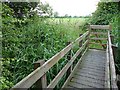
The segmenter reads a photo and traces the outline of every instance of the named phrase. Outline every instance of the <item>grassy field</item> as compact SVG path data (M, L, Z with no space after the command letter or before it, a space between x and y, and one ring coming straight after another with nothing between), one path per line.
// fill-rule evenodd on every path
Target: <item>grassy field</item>
M74 40L78 37L79 37L79 34L84 32L84 30L82 30L82 27L89 18L51 18L53 19L49 19L49 23L60 27L61 29L65 29L63 30L65 34L66 32L69 41L73 41Z

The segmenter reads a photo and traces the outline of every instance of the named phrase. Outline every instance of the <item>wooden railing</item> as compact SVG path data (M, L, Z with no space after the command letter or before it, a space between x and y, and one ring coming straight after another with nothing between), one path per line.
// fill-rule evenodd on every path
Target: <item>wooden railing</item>
M106 47L107 37L106 38L107 34L107 31L111 29L111 26L109 25L91 25L89 26L90 36L90 40L89 44L92 44L93 46L93 44L98 46L102 46L102 50L103 48L105 51ZM98 49L98 47L96 47L94 48ZM104 44L103 41L106 41ZM92 48L93 48L93 47L89 47ZM102 37L101 38L101 36L102 36ZM92 37L94 38L91 38Z
M27 89L31 87L36 81L40 79L44 76L44 80L45 79L45 75L48 70L52 68L50 67L52 67L62 58L64 58L62 57L66 55L64 54L66 54L71 50L75 43L79 43L80 42L84 39L85 39L82 45L79 49L74 55L62 69L50 83L48 86L44 86L44 88L54 88L60 80L62 77L67 71L73 63L77 57L81 52L81 51L85 50L84 51L82 55L87 51L87 47L86 49L88 43L88 39L85 38L88 38L89 34L89 31L88 31L82 35L73 42L72 42L68 45L62 50L55 55L51 58L48 60L42 65L36 69L31 73L19 82L13 87L12 86L12 90L14 90L18 88L22 88ZM74 71L75 66L73 69ZM79 60L78 63L80 62Z
M107 62L106 66L107 64L107 69L106 74L107 82L106 83L108 88L117 89L118 87L117 86L116 75L115 66L113 52L112 45L112 41L110 37L111 37L110 32L109 30L108 32L108 36L107 49L106 51L107 55Z
M117 89L117 87L116 83L117 85L116 76L115 66L113 53L112 44L112 38L110 37L112 37L110 33L112 29L111 25L90 25L90 29L89 27L90 34L91 34L97 37L97 38L89 38L92 40L96 40L100 41L97 43L93 42L89 42L89 44L95 44L100 45L104 48L102 49L106 49L106 59L107 57L106 64L105 79L106 80L105 83L105 87L108 88ZM105 38L98 38L98 34L99 35L108 36ZM107 42L103 44L101 40L106 40ZM97 32L101 30L102 32ZM104 29L106 31L103 32ZM97 30L94 32L92 31Z
M74 73L75 70L81 61L83 56L89 47L88 48L88 44L95 44L97 43L90 42L90 34L92 34L96 36L98 38L93 38L91 39L98 40L100 41L98 42L102 47L103 45L103 49L105 49L105 47L100 40L104 40L105 39L104 38L99 38L98 35L106 35L109 37L105 38L106 41L107 41L107 44L105 44L107 49L106 48L106 53L107 57L106 64L105 81L106 88L117 88L116 81L116 77L114 61L113 55L112 46L110 35L111 26L107 25L90 25L90 30L83 34L73 42L69 43L66 47L56 54L51 58L45 62L46 61L40 61L36 62L35 66L35 70L19 82L13 87L12 86L12 90L14 90L18 88L22 88L27 89L31 87L35 82L39 80L41 81L37 84L40 86L39 88L54 88L58 83L67 71L69 75L64 84L62 87L62 89L71 78ZM76 43L79 43L80 48L77 51L70 59L60 71L50 83L49 85L45 84L47 83L46 78L46 73L62 58L73 48ZM97 30L104 29L108 29L108 33L100 32L92 32L92 29L99 29ZM79 55L81 56L77 63L76 64L74 68L71 68L75 60ZM42 83L41 87L39 84L39 83ZM82 51L82 55L81 53Z

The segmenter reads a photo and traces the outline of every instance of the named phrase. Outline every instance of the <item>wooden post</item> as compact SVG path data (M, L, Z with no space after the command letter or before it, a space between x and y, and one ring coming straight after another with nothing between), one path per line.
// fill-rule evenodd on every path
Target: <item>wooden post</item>
M111 33L112 30L112 25L109 25L109 29Z
M47 83L46 74L44 74L35 84L35 88L40 88L40 90L42 90L42 89L47 87ZM45 60L40 60L34 63L34 69L36 69L41 66L45 63Z
M114 42L114 36L112 35L110 35L112 45Z
M83 40L82 39L79 43L79 47L82 47ZM81 57L82 53L82 51L81 51L78 57ZM79 37L83 35L81 34L80 34Z
M117 75L117 85L120 90L120 75L118 73Z
M72 71L72 64L67 71L66 74L66 78L69 76ZM67 58L68 62L71 58L71 49L68 53ZM67 42L67 46L68 45L72 42Z
M116 62L116 56L117 58L116 54L117 56L117 51L118 47L117 46L112 44L112 47L114 59Z
M91 30L90 23L88 26L89 33L88 36L88 46L87 44L88 49L91 47L89 46L90 44L89 45L90 41Z
M83 40L82 39L79 43L79 47L83 46L82 45ZM83 35L84 34L80 34L79 37Z

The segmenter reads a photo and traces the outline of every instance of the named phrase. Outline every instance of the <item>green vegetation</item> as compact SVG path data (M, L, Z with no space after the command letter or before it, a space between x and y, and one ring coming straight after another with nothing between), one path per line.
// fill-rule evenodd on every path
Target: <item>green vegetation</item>
M99 1L98 6L97 10L93 13L91 20L90 18L90 22L91 24L104 25L112 25L112 33L115 37L114 38L114 43L117 47L118 46L117 54L116 54L115 58L117 73L119 73L120 75L120 32L119 34L120 30L119 28L120 24L120 21L119 23L120 19L119 20L120 16L120 12L119 8L120 2L100 2Z
M114 27L112 33L116 36L115 39L114 44L117 44L119 48L118 47L118 52L119 54L120 49L120 32L118 35L119 25L118 18L120 18L120 13L118 10L118 3L111 3L113 2L105 3L101 2L98 4L98 8L93 15L91 19L87 18L89 17L83 18L62 18L64 17L58 18L48 18L49 17L53 14L52 9L49 5L50 4L43 5L41 2L38 8L43 12L38 16L35 11L31 11L31 9L34 9L37 5L39 3L30 4L32 3L3 3L2 8L2 30L1 28L2 34L2 75L0 78L0 90L5 90L10 88L26 76L31 72L33 71L33 63L36 61L43 59L47 61L48 59L65 47L67 42L75 40L79 35L80 33L84 33L86 30L86 28L89 23L94 24L110 24ZM48 84L57 74L66 63L67 61L66 56L58 62L53 68L49 70L49 74L47 74L47 76ZM120 71L120 56L118 54L116 60L116 66ZM57 88L61 87L64 81L66 76L63 77L63 78L56 87ZM48 14L47 18L42 16L45 12L46 13ZM75 48L72 52L74 55L74 51L79 47L75 47ZM23 7L19 10L18 9L19 7ZM13 7L16 6L15 8ZM57 17L57 12L56 15Z
M49 24L54 25L56 25L60 27L64 28L64 32L66 32L67 36L67 40L70 41L74 41L78 36L79 38L79 34L81 33L84 33L86 31L82 29L82 28L85 23L89 18L49 18L48 20Z
M32 12L32 16L30 16L31 14L25 17L19 17L19 14L17 15L16 16L14 12L17 8L17 4L18 4L18 8L20 5L19 3L14 3L16 5L16 9L11 8L9 7L9 3L3 3L2 8L2 32L3 36L2 41L2 65L3 63L2 72L2 77L0 77L0 89L3 90L11 88L14 85L26 76L31 72L33 71L33 64L34 62L42 59L47 60L59 51L63 49L68 41L72 41L76 39L79 35L79 34L83 32L80 28L83 24L85 21L85 19L81 18L70 18L72 19L66 18L50 18L40 17L34 12ZM49 83L61 69L66 63L66 56L62 59L61 59L59 63L52 68L49 72L51 73L49 74L47 74L48 85ZM24 9L25 8L27 3L25 3L25 7L23 4ZM63 84L61 83L60 82L60 86L56 86L59 87ZM59 64L60 67L58 67L58 64ZM25 13L30 13L28 12L27 12Z

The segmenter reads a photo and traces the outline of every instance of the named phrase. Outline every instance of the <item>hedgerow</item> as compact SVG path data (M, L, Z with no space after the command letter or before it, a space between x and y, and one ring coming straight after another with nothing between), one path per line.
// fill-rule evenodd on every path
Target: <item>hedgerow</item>
M35 15L31 18L27 18L21 19L23 20L14 17L14 14L12 9L8 6L5 4L3 4L2 8L3 13L2 14L2 32L3 36L2 41L2 67L3 67L1 80L1 85L0 89L6 89L10 88L26 76L31 72L33 71L33 64L34 62L42 59L47 60L52 56L62 49L62 48L66 46L67 38L66 34L64 31L65 29L61 27L58 26L60 25L55 25L49 24L45 18L40 18L39 16ZM17 23L19 24L16 24Z

